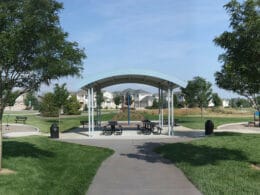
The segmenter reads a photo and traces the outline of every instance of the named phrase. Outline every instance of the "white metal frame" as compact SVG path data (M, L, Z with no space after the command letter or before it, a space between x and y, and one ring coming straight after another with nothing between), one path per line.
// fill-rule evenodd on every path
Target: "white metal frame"
M95 124L94 123L94 90L93 88L89 88L87 91L88 97L88 122L89 120L88 129L88 134L90 137L94 135ZM174 135L174 93L172 89L170 88L169 87L167 92L168 106L168 135L170 136ZM163 105L163 88L162 90L159 86L158 90L159 98L159 126L162 130L164 126Z

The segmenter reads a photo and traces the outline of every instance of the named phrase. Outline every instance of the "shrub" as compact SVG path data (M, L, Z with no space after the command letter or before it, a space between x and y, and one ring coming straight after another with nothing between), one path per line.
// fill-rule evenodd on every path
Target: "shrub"
M59 109L55 103L54 98L55 100L54 94L52 93L47 93L43 96L42 101L40 104L40 110L39 110L42 116L49 117L54 117L58 116Z
M75 95L73 95L65 102L64 107L64 113L70 115L76 115L80 114L80 110L79 109L81 108L81 104L80 103L77 99Z

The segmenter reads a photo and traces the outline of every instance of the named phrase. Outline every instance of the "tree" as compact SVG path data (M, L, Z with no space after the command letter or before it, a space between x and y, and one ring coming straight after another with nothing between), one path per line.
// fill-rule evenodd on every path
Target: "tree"
M223 106L222 105L222 101L220 97L219 97L217 93L212 93L212 102L213 102L215 107Z
M155 109L159 108L159 103L155 97L152 104L152 108Z
M212 94L211 83L208 82L204 79L200 77L194 77L193 80L189 81L186 87L187 88L182 88L182 92L184 95L185 100L187 103L189 107L193 107L197 106L200 107L201 111L201 116L202 118L203 111L203 107L207 107L212 97Z
M233 108L246 108L250 107L250 103L247 99L241 98L232 98L230 101L230 106Z
M25 98L24 101L25 106L26 104L27 109L29 109L33 108L34 110L38 110L39 108L39 102L37 98L38 97L36 97L34 92L31 91L27 93Z
M42 116L49 117L57 117L59 112L59 108L55 102L55 95L53 93L49 92L44 95L40 104L40 114L41 112Z
M72 95L68 100L67 99L64 105L64 113L70 115L75 115L80 114L80 111L79 110L81 106L80 102L78 101L76 95Z
M48 85L54 79L66 76L79 76L82 69L82 60L85 56L84 51L77 46L79 45L75 42L68 41L68 33L64 32L60 25L58 13L63 7L61 3L56 2L56 0L10 0L8 1L0 1L0 84L0 122L1 124L4 109L9 103L10 97L16 98L20 95L33 90L36 91L44 83ZM0 143L0 171L2 167L2 130L1 128Z
M260 0L247 0L240 4L237 0L232 0L224 6L230 16L230 24L231 32L225 31L218 37L214 39L215 44L224 49L224 53L219 56L220 63L223 63L221 71L215 73L215 79L218 86L224 89L233 91L247 98L251 103L253 107L259 110L260 108L256 100L257 95L259 95L260 91L260 28Z
M122 103L122 99L121 96L117 95L113 98L115 105L116 103L116 107L120 106L118 105Z
M98 108L101 108L102 101L103 103L104 101L105 100L102 92L101 91L97 91L96 98Z
M180 105L179 104L178 98L176 94L174 94L173 97L174 104L174 108L176 108Z
M60 110L61 110L64 105L66 102L69 96L69 93L66 87L66 84L65 83L60 86L57 84L55 84L54 91L54 100L55 104L59 109ZM59 110L59 112L60 115L60 111Z

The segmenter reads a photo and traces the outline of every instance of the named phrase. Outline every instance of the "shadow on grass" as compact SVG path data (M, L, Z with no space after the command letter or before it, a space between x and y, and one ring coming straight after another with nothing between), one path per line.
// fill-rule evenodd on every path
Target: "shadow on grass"
M10 141L6 141L8 142L3 142L3 155L5 158L14 157L30 157L35 158L48 157L52 157L55 155L52 152L44 150L38 148L34 145L26 142Z
M79 132L83 131L87 131L86 127L85 129L81 128L83 129L78 128L80 127L74 126L73 127L63 130L62 133L76 132L77 133L82 134Z
M58 123L60 121L57 119L48 119L46 120L45 118L45 122L50 123Z
M154 150L159 153L164 157L170 160L175 163L187 163L194 166L200 166L210 164L214 165L223 160L248 161L247 157L242 151L233 149L221 148L212 147L204 145L196 145L189 143L177 143L173 144L170 144L159 147Z
M244 134L233 132L218 132L213 134L215 135L213 136L241 136Z
M141 160L146 161L150 163L155 163L159 162L167 164L172 163L188 163L194 166L198 166L210 164L216 164L220 161L225 160L248 161L247 155L240 150L234 149L229 149L222 147L215 147L204 145L196 145L191 142L184 142L178 143L168 144L157 142L148 142L140 145L136 145L136 152L132 153L121 154L121 155L129 158ZM237 133L228 133L222 132L224 133L217 133L216 136L236 136L241 134ZM157 154L160 153L161 155Z

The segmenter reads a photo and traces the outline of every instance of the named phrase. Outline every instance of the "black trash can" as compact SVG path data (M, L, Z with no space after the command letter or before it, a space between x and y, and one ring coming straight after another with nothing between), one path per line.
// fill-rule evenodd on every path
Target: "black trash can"
M53 123L50 128L50 132L51 138L59 138L59 128L57 124L55 123Z
M207 120L205 123L205 135L209 135L213 133L214 128L214 124L211 120Z

